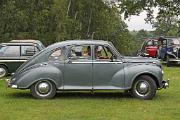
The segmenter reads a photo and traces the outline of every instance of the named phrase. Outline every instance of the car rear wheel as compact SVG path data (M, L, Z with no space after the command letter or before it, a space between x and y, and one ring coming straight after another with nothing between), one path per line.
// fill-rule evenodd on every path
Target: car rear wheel
M42 80L37 82L31 86L31 92L33 97L40 99L49 99L53 98L56 94L56 88L54 84L55 83L53 83L48 80Z
M7 76L8 72L7 68L5 66L1 65L0 66L0 78L3 77Z
M154 95L155 97L157 87L155 82L150 76L146 75L141 75L143 76L138 77L135 81L131 90L131 93L133 97L140 99L148 100L153 99Z

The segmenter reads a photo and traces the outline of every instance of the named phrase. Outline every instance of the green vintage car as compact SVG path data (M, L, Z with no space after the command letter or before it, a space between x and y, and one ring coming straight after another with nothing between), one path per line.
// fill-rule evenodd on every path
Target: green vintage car
M8 43L1 43L0 46L0 77L3 77L7 75L8 74L15 72L20 65L25 62L32 56L36 53L40 51L45 48L43 44L40 41L36 40L13 40Z
M31 89L32 95L36 98L40 98L47 99L52 98L56 95L56 91L79 91L114 90L128 90L135 97L141 99L152 99L155 95L157 90L168 87L168 82L163 80L163 70L162 72L160 61L156 59L151 58L135 57L125 57L120 54L115 48L111 42L99 40L71 40L57 43L50 46L46 48L31 58L17 70L10 80L6 80L9 87L19 89Z

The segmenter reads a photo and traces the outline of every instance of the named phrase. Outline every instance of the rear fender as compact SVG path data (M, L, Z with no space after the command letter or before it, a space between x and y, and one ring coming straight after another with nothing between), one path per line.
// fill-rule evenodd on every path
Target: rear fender
M41 66L24 72L18 77L20 79L17 79L17 83L16 83L19 89L20 88L25 89L30 87L33 84L40 80L49 80L55 84L57 88L58 89L64 87L62 86L63 80L62 71L60 70L56 67L52 65L48 65L46 66Z
M172 52L167 52L167 55L171 58L176 58L176 54L175 56Z

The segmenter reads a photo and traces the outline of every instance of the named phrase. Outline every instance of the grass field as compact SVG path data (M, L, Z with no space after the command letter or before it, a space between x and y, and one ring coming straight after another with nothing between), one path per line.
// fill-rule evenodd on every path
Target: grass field
M0 80L0 120L180 120L180 67L169 67L171 68L164 67L165 79L170 79L170 87L165 90L158 91L155 98L147 101L143 100L134 99L127 95L122 94L122 92L112 92L108 93L102 92L97 92L94 94L90 94L90 92L72 93L58 93L55 99L49 100L38 100L33 98L30 93L29 90L25 91L12 89L6 89L4 83L5 85L5 80Z

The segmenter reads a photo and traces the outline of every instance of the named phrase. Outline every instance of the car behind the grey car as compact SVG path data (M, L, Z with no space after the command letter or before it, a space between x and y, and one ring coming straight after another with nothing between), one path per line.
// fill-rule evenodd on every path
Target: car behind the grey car
M0 77L5 77L8 73L12 73L15 72L20 65L25 62L32 56L36 53L40 51L45 48L43 44L38 40L11 40L10 42L6 43L1 43L0 46Z
M112 90L128 90L135 98L144 99L152 99L155 95L157 90L164 88L168 86L167 82L163 80L163 70L162 72L160 61L156 59L139 57L123 57L115 48L111 42L99 40L72 40L56 43L46 48L31 58L17 70L10 80L7 81L9 87L19 89L30 89L32 94L36 98L43 98L45 99L52 98L56 95L56 91L79 91Z

